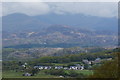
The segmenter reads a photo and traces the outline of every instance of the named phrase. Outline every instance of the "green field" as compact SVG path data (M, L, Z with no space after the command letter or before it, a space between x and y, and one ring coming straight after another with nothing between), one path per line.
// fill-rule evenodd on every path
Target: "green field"
M2 76L4 78L59 78L59 76L49 75L45 74L44 71L45 70L41 71L36 75L34 76L22 76L23 72L7 71L3 71ZM93 72L89 70L74 70L78 73L82 73L87 76L88 75L94 74L93 73ZM71 70L66 70L68 72Z
M76 71L79 73L83 73L85 75L92 75L93 73L93 71L91 70L80 70Z
M68 63L52 63L53 65L58 66L66 66L70 64L83 64L80 62L72 62Z
M91 70L74 70L75 72L84 74L84 75L88 76L93 74L93 71ZM68 72L71 70L66 70Z
M2 77L2 61L0 61L0 80Z
M23 72L19 72L11 71L5 71L2 73L2 77L5 78L56 78L58 76L48 75L44 74L43 72L39 72L37 75L33 76L22 76Z

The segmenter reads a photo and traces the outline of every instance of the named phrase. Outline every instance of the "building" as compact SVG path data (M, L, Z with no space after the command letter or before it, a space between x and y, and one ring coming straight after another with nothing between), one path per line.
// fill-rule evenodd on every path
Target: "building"
M39 70L46 69L51 69L53 67L49 66L34 66L34 69L41 69Z
M63 66L55 66L55 69L63 69Z
M32 74L28 73L24 73L23 76L32 76Z
M101 62L101 58L96 58L94 62L95 63L100 63Z
M88 64L90 62L86 59L85 60L81 60L86 64Z
M78 67L76 66L70 66L70 70L78 70Z

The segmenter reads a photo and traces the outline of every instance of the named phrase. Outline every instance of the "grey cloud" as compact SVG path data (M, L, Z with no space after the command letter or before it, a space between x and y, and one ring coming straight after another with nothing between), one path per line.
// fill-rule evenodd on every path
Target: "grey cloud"
M15 13L23 13L31 16L45 14L49 12L50 10L49 11L49 6L48 5L44 3L40 3L39 1L39 3L35 2L19 2L15 3L11 2L12 3L4 3L3 6L3 15L5 15Z
M55 3L51 4L53 3L49 4L51 5L51 8L54 13L61 14L61 13L64 14L68 13L73 14L80 14L81 13L82 14L95 16L106 17L116 17L117 15L117 3L94 3L96 2L86 3L88 2L85 3L81 2L83 3L79 2L81 3Z
M82 14L95 16L106 17L116 17L117 15L117 3L111 3L107 2L101 3L103 2L99 3L101 2L94 3L96 2L76 2L78 3L74 2L60 2L62 3L56 2L57 3L53 2L54 3L50 2L47 3L43 2L45 3L41 2L18 2L14 3L10 2L12 3L4 3L3 8L3 15L5 15L15 13L23 13L31 16L38 15L48 14L50 13L61 14L61 15L69 13L70 14Z

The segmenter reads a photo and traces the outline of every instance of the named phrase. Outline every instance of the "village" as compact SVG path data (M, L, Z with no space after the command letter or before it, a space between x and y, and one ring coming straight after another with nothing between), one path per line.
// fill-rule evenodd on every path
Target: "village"
M96 58L94 61L90 61L86 59L82 60L83 63L84 63L84 64L80 64L74 64L74 66L67 66L69 67L63 66L47 66L37 65L32 68L42 70L47 69L59 69L72 70L81 70L85 69L84 66L85 63L86 64L88 64L90 66L92 64L97 64L101 62L102 61L104 60L100 58ZM28 67L25 67L29 64L25 63L23 64L25 65L21 65L26 68ZM103 59L106 60L112 60L112 58L107 58L109 59Z
M36 68L40 70L47 69L58 69L71 70L83 70L84 68L84 66L79 64L75 64L75 66L66 67L60 66L34 66L35 70Z
M32 68L34 69L41 70L61 70L59 69L68 70L90 70L88 69L92 67L92 65L100 64L100 63L104 60L100 58L96 58L94 61L90 61L87 59L82 60L82 63L84 64L76 64L69 66L50 66L36 65ZM27 72L22 75L24 76L32 76L32 74ZM24 67L25 69L29 69L27 68L28 64L27 63L23 63L25 64L21 66ZM106 60L112 60L112 58L107 58L109 59L103 59ZM86 63L88 67L87 69L86 67Z

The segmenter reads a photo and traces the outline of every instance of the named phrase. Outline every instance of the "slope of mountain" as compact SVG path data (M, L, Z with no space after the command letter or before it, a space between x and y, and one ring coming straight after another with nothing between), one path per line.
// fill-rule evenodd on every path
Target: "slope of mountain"
M3 47L16 48L25 48L42 47L52 47L56 48L60 47L64 48L69 47L73 47L77 46L84 47L97 46L101 47L110 46L115 46L117 43L117 35L113 34L111 34L105 33L107 34L100 32L92 31L80 29L72 28L70 26L60 25L53 25L39 32L31 31L33 32L28 31L30 32L22 32L24 31L17 33L19 32L9 34L5 33L7 32L3 33Z
M103 31L104 30L113 31L117 31L118 23L117 18L107 18L92 16L86 16L81 14L71 15L70 14L66 15L49 14L47 15L32 16L28 16L24 14L16 13L15 14L11 14L6 16L1 17L3 18L3 31L10 31L8 32L12 31L13 32L25 30L26 31L34 31L32 30L38 31L42 29L50 26L50 24L53 25L53 24L56 25L54 24L68 25L72 27L87 29L92 30L99 30Z
M74 14L76 15L72 14L74 15L69 14L63 15L51 14L47 14L49 15L33 16L40 20L47 23L52 24L58 24L67 25L79 28L87 29L91 29L92 31L92 29L97 30L105 30L116 31L118 26L118 19L113 17L114 18L108 18L93 16L88 16L90 15L86 16L82 14Z
M20 49L15 49L7 48L9 49L3 48L3 60L11 60L15 59L20 60L29 60L39 58L45 56L61 56L68 55L72 54L70 55L74 54L87 53L95 53L105 51L107 51L107 49L94 47L95 48L83 48L77 47L74 47L70 48L34 48Z
M7 16L3 16L3 47L23 48L42 47L55 47L53 48L59 47L63 47L61 48L80 46L80 47L95 46L115 46L117 43L117 19L113 18L104 18L92 16L78 15L69 15L71 14L65 15L57 15L53 14L38 16L29 16L22 14L15 13L17 14L12 14Z
M48 24L43 22L35 18L22 14L19 14L15 13L17 14L13 14L6 16L4 16L2 20L3 26L2 24L3 28L3 31L12 32L12 33L16 32L27 31L40 31L40 30L45 28L46 27L50 25Z

